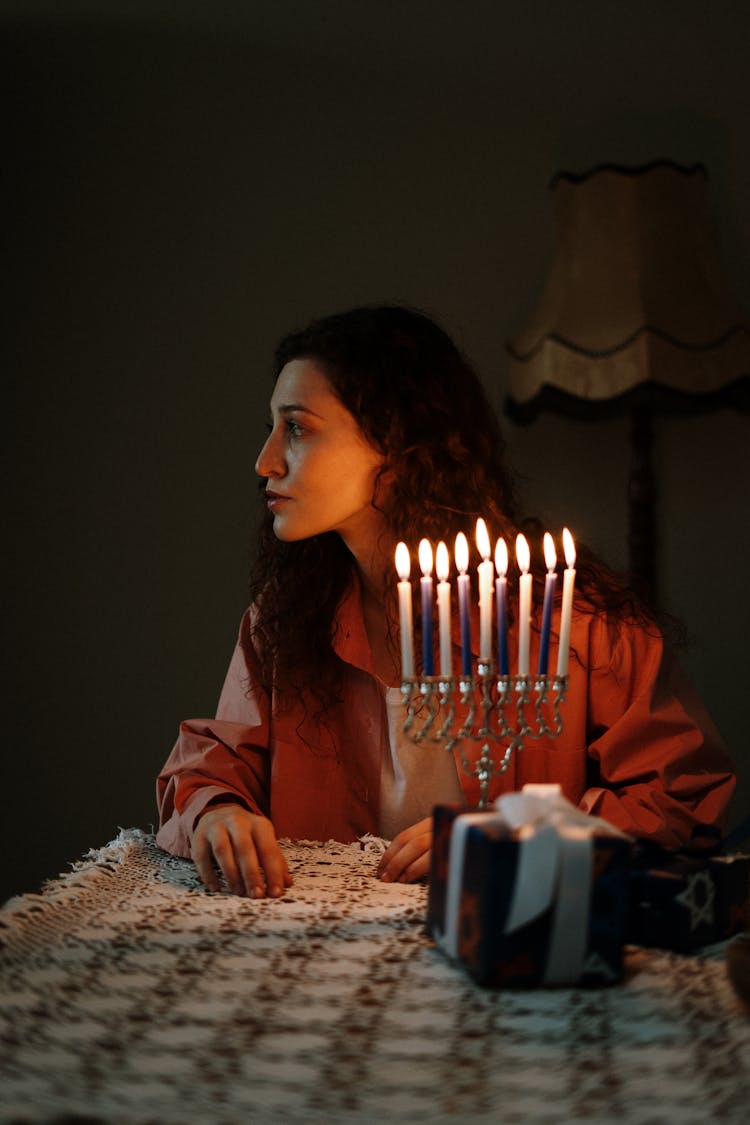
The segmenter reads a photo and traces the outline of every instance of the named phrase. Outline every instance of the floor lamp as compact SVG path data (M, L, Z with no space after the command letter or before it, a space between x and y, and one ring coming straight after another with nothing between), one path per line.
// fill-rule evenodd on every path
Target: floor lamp
M703 165L682 166L665 159L637 167L602 165L580 175L560 173L551 180L556 223L556 246L550 270L537 307L507 347L509 357L507 413L514 421L529 423L542 409L593 420L625 412L630 418L630 455L628 551L631 580L638 591L654 603L658 600L656 554L656 484L652 460L653 419L658 414L706 411L729 403L745 410L750 402L750 319L735 301L723 277L709 219L707 174Z

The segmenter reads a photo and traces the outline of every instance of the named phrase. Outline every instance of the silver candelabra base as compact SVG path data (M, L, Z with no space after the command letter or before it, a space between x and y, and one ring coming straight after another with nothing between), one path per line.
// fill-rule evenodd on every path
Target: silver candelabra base
M488 807L491 780L509 769L514 752L522 750L525 740L545 737L554 738L560 735L563 725L560 709L565 699L568 681L566 676L528 675L504 675L496 673L492 661L478 663L477 674L455 678L439 676L408 677L403 680L401 688L406 714L403 729L416 743L427 740L443 745L450 753L458 745L464 772L478 780L480 791L479 809ZM467 757L466 746L472 742L482 744L479 756L473 762ZM468 709L459 727L456 718L457 706ZM505 748L498 757L496 747Z

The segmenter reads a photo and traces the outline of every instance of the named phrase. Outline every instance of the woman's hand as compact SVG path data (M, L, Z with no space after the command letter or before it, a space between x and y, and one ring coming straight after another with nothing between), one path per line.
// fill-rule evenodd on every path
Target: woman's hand
M219 881L214 865L215 861L223 875L230 891L236 895L260 898L267 894L273 898L280 897L292 883L286 861L276 839L274 827L268 818L251 813L239 804L210 805L198 822L193 835L192 853L200 878L209 890L216 891L220 889Z
M428 817L399 833L391 843L381 859L376 874L384 882L412 883L427 875L429 871L432 840L432 817Z

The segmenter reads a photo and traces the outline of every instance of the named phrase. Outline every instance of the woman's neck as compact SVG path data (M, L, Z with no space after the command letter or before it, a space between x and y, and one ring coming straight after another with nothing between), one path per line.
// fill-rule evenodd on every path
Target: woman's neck
M385 560L381 556L369 559L369 565L363 566L358 559L358 566L363 616L372 656L375 672L382 681L390 686L396 686L400 681L400 666L394 651L387 593L388 568Z
M389 686L397 686L400 682L400 663L394 651L385 598L362 585L362 611L375 671L378 677Z
M388 685L395 686L400 682L400 667L398 659L393 650L392 627L389 618L388 580L391 576L395 577L393 554L389 548L390 538L384 533L385 523L372 521L362 536L346 538L346 545L354 557L360 584L362 609L375 671L379 678Z

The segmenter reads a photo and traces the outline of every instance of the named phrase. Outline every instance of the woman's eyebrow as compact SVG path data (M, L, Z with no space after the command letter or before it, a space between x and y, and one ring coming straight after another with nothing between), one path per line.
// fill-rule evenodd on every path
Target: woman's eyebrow
M322 416L318 414L314 411L302 404L296 403L289 403L287 404L283 404L278 407L278 413L283 416L292 413L305 413L322 420Z

